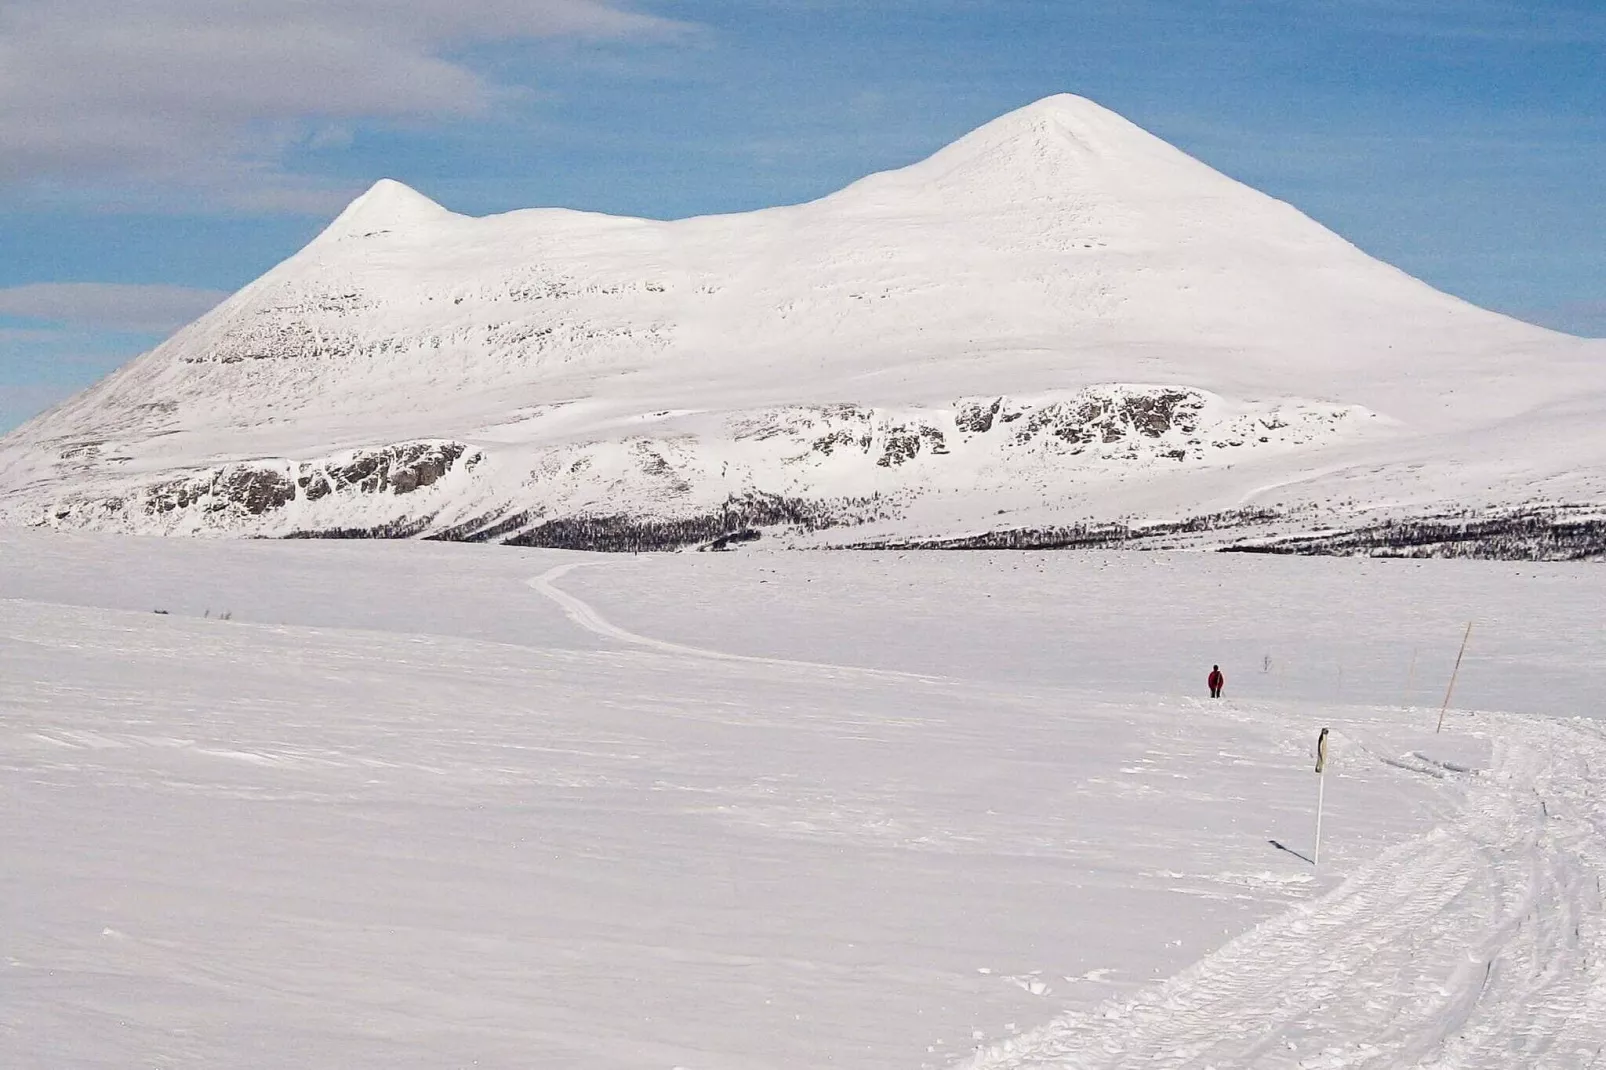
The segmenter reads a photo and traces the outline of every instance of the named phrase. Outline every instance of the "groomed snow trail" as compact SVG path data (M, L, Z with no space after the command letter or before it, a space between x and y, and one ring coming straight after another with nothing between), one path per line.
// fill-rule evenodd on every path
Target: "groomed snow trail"
M968 1070L1027 1070L1031 1068L1393 1068L1585 1068L1606 1065L1606 934L1602 911L1606 818L1599 791L1606 775L1606 737L1590 722L1490 717L1495 754L1491 770L1469 775L1444 771L1464 804L1434 831L1393 848L1358 870L1335 891L1262 924L1167 982L1089 1015L1068 1015L1030 1033L982 1050L962 1064Z
M555 581L580 566L583 562L569 562L555 567L527 581L532 588L558 605L573 622L585 630L603 637L664 652L723 660L768 662L772 659L752 658L678 644L632 633L611 623L585 601L558 588Z
M585 563L570 562L555 567L527 581L532 588L558 605L572 621L582 628L599 636L672 654L718 660L842 674L860 674L869 676L930 682L935 678L921 674L731 653L681 644L633 633L610 622L585 601L557 587L555 581Z

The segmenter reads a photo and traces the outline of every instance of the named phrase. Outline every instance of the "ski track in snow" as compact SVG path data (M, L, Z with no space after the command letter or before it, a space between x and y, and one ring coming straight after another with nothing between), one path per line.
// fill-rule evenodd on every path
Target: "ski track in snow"
M936 678L922 674L732 653L680 644L631 632L607 620L587 602L557 587L555 581L585 563L570 562L555 567L527 581L528 585L558 605L576 625L599 636L668 653L724 661L766 665L842 675L848 674L934 683Z
M1606 928L1603 924L1606 814L1595 785L1606 772L1606 733L1592 722L1497 716L1487 721L1496 739L1492 768L1479 772L1420 752L1395 759L1359 738L1352 739L1373 760L1450 782L1462 805L1432 831L1386 851L1328 894L1260 925L1166 982L1088 1014L1074 1013L981 1050L960 1064L966 1070L1279 1067L1342 1070L1354 1068L1584 1068L1606 1065ZM796 668L905 675L719 652L641 636L618 626L554 583L581 563L567 563L527 581L579 625L597 635L670 653Z
M1150 1067L1171 1068L1279 1067L1342 1070L1350 1068L1589 1068L1606 1064L1606 933L1602 921L1606 818L1595 784L1606 771L1606 737L1590 722L1496 717L1495 760L1489 774L1460 774L1446 766L1429 772L1455 777L1464 805L1439 828L1382 853L1329 894L1260 925L1165 983L1089 1014L1069 1014L1031 1033L985 1048L962 1064L965 1070Z

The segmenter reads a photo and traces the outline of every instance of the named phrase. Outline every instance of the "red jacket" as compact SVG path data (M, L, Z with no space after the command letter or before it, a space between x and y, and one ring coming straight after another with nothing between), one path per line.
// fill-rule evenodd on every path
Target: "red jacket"
M1218 670L1213 670L1207 678L1207 686L1213 689L1224 687L1224 675Z

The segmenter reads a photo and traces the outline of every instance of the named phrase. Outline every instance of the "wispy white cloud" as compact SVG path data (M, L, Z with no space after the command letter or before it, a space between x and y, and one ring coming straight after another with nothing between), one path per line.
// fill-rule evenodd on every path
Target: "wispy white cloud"
M0 289L0 316L106 331L157 334L167 334L202 314L226 297L226 292L166 285L143 285L88 283L38 283ZM13 341L21 340L20 334L41 334L38 328L12 328L8 333Z
M364 121L451 121L480 116L525 88L497 84L461 60L463 50L478 43L549 38L621 38L675 34L685 28L671 21L623 9L601 0L373 0L10 0L0 12L0 184L91 186L125 183L177 186L252 203L298 207L309 189L279 166L286 153L299 146L320 149L350 137L351 124Z

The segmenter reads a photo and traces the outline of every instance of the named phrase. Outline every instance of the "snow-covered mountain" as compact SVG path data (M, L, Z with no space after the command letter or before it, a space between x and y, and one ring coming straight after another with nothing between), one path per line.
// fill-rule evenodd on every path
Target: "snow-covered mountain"
M1208 541L1344 550L1383 542L1475 546L1484 552L1572 554L1606 546L1606 346L1531 327L1452 298L1370 257L1290 207L1231 180L1085 99L1058 95L1000 118L912 167L871 176L815 203L665 223L543 208L478 219L454 214L395 181L377 183L309 245L159 347L0 441L0 517L9 523L158 533L416 535L609 548L701 544L763 529L802 544L1056 544L1134 538L1153 544Z

